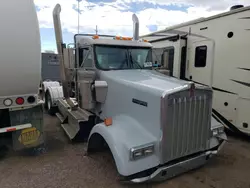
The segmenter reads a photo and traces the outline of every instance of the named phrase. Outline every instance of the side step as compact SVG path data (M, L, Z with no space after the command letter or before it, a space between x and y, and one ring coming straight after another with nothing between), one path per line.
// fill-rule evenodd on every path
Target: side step
M69 108L68 113L66 120L60 113L58 113L56 114L58 118L61 122L61 125L64 130L70 139L72 140L77 137L79 136L80 139L86 140L88 137L91 130L94 125L94 115L91 113L78 107L78 109L73 111L72 112Z
M64 118L59 112L55 114L62 124L66 122L67 118Z
M71 140L75 138L80 129L80 127L78 126L71 126L68 124L61 124L62 127L68 136Z

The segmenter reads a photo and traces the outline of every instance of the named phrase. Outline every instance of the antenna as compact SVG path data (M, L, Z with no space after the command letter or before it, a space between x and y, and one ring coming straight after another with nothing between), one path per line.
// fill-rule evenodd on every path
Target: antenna
M96 29L95 30L97 36L98 33L98 29L96 24Z
M188 35L191 35L191 27L189 27L189 30Z
M80 23L80 4L81 0L77 0L78 2L78 33L79 35Z

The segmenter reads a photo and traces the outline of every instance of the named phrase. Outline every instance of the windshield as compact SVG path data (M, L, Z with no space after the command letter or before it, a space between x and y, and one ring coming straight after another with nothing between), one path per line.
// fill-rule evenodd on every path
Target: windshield
M151 48L126 47L122 46L123 47L113 46L95 46L95 50L96 62L97 68L98 68L106 70L127 69L138 69L151 68L152 66L152 53Z

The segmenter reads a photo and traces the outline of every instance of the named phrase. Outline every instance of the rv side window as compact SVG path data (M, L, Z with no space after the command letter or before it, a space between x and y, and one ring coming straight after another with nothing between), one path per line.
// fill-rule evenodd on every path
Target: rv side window
M168 75L173 76L173 68L174 58L175 48L173 47L169 47L165 49L164 48L162 59L163 64L162 62L162 64L164 68L170 71L170 74Z
M181 64L180 77L181 79L185 79L186 64L186 53L187 49L186 46L183 46L181 50Z
M207 52L207 46L198 46L197 48L196 46L195 55L195 67L204 67L206 66Z

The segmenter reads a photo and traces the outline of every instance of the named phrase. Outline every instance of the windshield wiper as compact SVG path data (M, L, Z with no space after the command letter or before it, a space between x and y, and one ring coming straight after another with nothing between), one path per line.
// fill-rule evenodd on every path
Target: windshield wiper
M134 60L130 51L127 53L129 53L129 57L132 65L136 64L140 69L143 69L139 63L140 62L134 61Z

